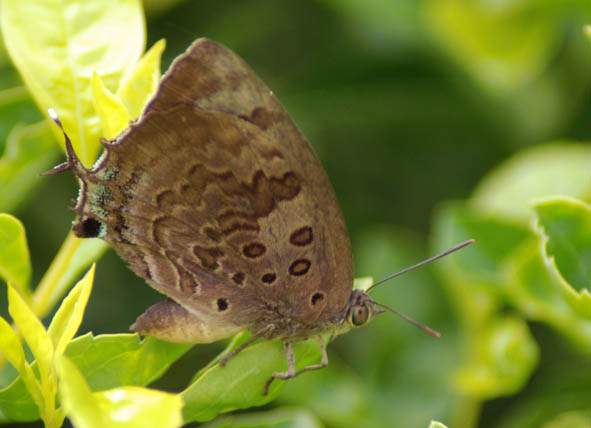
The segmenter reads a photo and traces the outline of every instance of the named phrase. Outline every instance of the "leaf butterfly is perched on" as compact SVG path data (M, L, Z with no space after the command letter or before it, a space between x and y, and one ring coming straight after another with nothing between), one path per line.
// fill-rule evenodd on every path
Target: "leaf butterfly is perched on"
M225 47L208 39L198 39L172 64L140 118L114 140L104 142L105 152L90 170L82 165L66 135L67 162L54 168L50 174L70 170L80 179L81 189L75 209L74 233L81 238L100 237L111 244L131 269L168 298L150 307L130 328L135 331L172 342L206 343L226 338L246 329L253 335L250 340L221 360L222 365L258 337L284 341L288 364L288 371L276 373L265 384L264 395L273 379L288 379L302 372L324 367L328 362L323 336L334 336L369 322L385 306L372 300L366 292L353 289L353 266L351 246L346 226L329 180L316 154L273 94L241 58ZM318 337L322 352L322 361L296 372L292 343Z

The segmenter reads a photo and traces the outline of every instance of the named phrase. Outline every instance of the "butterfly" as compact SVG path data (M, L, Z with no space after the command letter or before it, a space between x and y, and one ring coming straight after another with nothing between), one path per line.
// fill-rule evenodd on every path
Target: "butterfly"
M222 365L258 338L282 340L289 368L272 376L263 387L266 395L273 379L288 379L306 371L323 368L328 362L324 337L333 337L368 323L387 306L375 302L365 291L353 289L353 257L348 232L330 181L312 148L272 92L240 57L220 44L201 37L175 59L140 118L134 122L113 141L103 141L104 152L91 169L84 168L65 133L67 160L49 173L72 171L79 179L81 188L75 209L74 233L81 238L102 238L111 244L133 271L168 298L150 307L130 328L134 331L173 342L206 343L224 339L246 329L252 338L221 360ZM322 352L321 362L296 371L293 343L316 337Z

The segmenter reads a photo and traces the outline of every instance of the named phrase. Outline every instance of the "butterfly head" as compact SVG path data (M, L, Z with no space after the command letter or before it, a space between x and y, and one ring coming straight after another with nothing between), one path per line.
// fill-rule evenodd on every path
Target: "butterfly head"
M354 289L351 293L347 307L346 314L340 329L337 334L342 334L351 329L367 325L375 316L387 311L394 313L432 336L439 338L440 334L428 327L416 321L396 310L374 300L364 291L360 289Z
M372 300L368 294L361 290L357 289L352 291L350 298L346 317L346 321L349 327L360 327L367 324L378 314L385 311L377 309L377 305L375 301Z

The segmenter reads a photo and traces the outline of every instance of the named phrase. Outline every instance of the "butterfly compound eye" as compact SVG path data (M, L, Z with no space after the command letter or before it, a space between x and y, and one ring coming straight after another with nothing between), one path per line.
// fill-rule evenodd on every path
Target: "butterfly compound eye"
M369 308L365 305L359 305L354 307L352 312L351 319L352 324L357 327L361 326L367 323L369 319Z

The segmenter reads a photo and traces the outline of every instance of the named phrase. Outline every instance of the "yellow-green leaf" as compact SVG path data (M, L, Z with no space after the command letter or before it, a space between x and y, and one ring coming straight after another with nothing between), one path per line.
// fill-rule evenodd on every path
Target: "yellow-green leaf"
M0 351L9 362L18 370L26 360L22 346L19 338L10 325L5 319L0 317Z
M144 386L149 384L162 375L191 345L183 345L168 343L152 338L147 338L140 340L137 334L122 334L93 336L89 333L74 339L69 342L64 355L77 366L84 377L86 382L92 390L100 391L119 387L123 385ZM15 421L27 422L39 419L39 412L31 394L27 394L24 379L14 379L13 383L0 391L0 418L5 415ZM38 386L40 396L40 386Z
M28 284L31 274L31 268L28 247L24 227L18 219L8 214L0 213L0 277L7 281L12 283L23 293L28 294Z
M95 264L77 284L63 301L54 317L48 330L49 335L55 349L55 355L62 355L66 347L75 334L82 320L84 312L92 287L95 269Z
M70 0L4 0L0 12L4 40L9 53L35 100L44 113L50 108L54 108L58 113L66 131L70 134L74 147L85 165L92 164L99 150L100 124L96 117L92 100L91 83L93 72L97 71L112 92L118 89L121 80L130 68L134 67L144 48L145 40L145 28L140 0L87 0L83 2ZM62 139L56 126L54 130Z
M180 395L167 393L140 387L124 387L92 393L79 369L65 357L61 357L58 366L60 381L60 397L67 415L77 428L141 428L145 427L174 428L182 425L182 413L183 402Z
M42 318L50 312L68 290L70 286L92 262L96 261L109 246L104 240L96 238L90 239L80 239L70 232L59 251L57 256L54 260L44 276L35 292L35 298L33 302L35 312Z
M362 277L360 278L355 278L354 281L353 289L359 289L365 291L374 283L373 277Z
M137 119L143 110L148 100L156 91L160 82L161 72L161 57L166 45L165 40L161 39L152 46L139 62L131 75L124 80L117 94L122 103L126 106L127 110L133 120Z
M100 392L93 394L102 411L109 420L109 427L116 428L140 428L151 426L162 428L172 428L182 426L182 413L183 401L180 394L173 394L145 388L128 386Z
M43 325L20 295L18 291L8 283L8 290L9 312L15 324L29 346L36 360L40 375L41 390L43 397L44 407L40 409L40 414L47 426L60 426L60 415L55 410L55 399L57 391L57 381L55 371L53 365L53 355L54 349L51 341Z
M469 354L467 363L459 369L455 376L455 386L463 393L478 399L485 399L514 393L520 390L529 378L539 359L539 349L524 321L515 317L501 317L491 320L480 330L475 340L471 341Z
M35 376L31 367L26 360L20 339L11 326L2 318L0 318L0 351L4 356L18 371L24 384L29 392L35 403L40 409L44 409L44 400L40 384Z
M557 142L538 146L520 152L488 174L479 184L476 188L471 203L488 215L514 221L516 220L529 227L534 217L534 213L531 207L531 200L550 195L562 195L585 199L589 194L589 170L591 163L591 146L587 144L570 144L563 142Z
M110 140L115 138L129 123L130 117L128 110L123 104L118 97L111 93L105 86L102 80L98 74L94 72L93 79L93 92L95 108L100 121L104 137Z
M540 73L552 57L559 40L557 29L557 21L552 13L541 8L533 1L510 1L490 3L485 1L463 0L432 0L424 2L426 21L436 35L436 39L450 51L474 76L493 89L499 91L510 91L527 84Z
M84 378L75 364L70 361L67 357L62 356L56 360L56 366L59 376L60 401L67 416L76 428L109 428L106 417L101 410Z
M9 285L8 290L9 312L15 324L29 346L38 364L42 380L48 380L54 377L52 360L54 350L53 345L43 325L20 295L19 292Z

